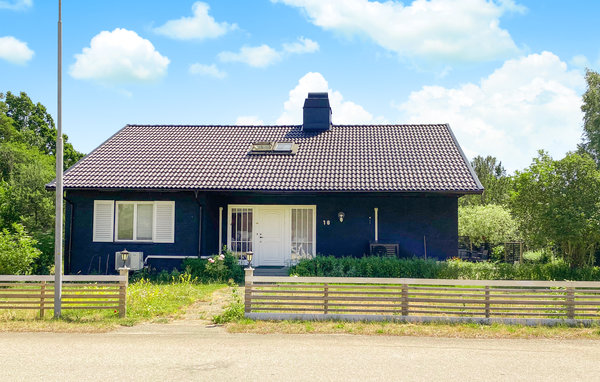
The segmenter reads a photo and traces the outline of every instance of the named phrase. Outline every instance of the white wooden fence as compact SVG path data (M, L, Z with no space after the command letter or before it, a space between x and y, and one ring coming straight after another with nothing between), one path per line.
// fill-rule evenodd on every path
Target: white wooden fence
M123 272L120 276L107 275L63 275L62 296L62 309L109 309L118 310L120 317L126 317L126 294L128 282L127 272ZM26 276L0 275L0 309L16 309L39 310L40 319L44 317L45 310L54 310L54 276Z
M315 319L432 321L518 322L527 323L554 322L589 322L600 319L600 282L481 280L417 279L403 278L352 278L330 277L275 277L253 276L252 271L246 270L245 313L246 317L257 319Z

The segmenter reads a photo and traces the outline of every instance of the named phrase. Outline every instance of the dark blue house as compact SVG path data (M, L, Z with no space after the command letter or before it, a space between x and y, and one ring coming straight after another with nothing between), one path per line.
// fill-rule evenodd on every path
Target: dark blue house
M180 264L181 258L214 255L225 245L237 254L254 251L254 266L283 266L318 253L339 256L360 256L374 252L385 252L403 256L451 257L457 255L457 200L464 194L481 193L483 189L447 124L413 125L335 125L331 123L331 110L326 93L310 93L305 102L303 126L211 126L127 125L71 168L64 175L66 210L65 249L65 273L107 272L115 269L115 253L124 249L143 253L143 258L154 266L171 268Z

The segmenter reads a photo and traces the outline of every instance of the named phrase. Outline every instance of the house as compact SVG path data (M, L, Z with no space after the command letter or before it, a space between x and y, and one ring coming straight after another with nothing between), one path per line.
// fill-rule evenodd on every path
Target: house
M116 252L123 250L142 252L145 260L154 266L171 268L178 265L182 258L217 254L224 245L237 253L254 252L253 266L283 266L302 258L322 254L341 256L361 256L376 250L401 256L424 256L443 259L457 255L457 202L462 195L482 192L483 188L447 124L409 125L336 125L331 122L332 114L327 93L309 93L304 105L302 126L205 126L127 125L64 173L66 209L65 248L65 273L109 272L115 269Z

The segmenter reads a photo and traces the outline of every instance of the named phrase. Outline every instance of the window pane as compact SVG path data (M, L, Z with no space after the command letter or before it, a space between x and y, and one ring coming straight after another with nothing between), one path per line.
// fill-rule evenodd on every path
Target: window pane
M153 220L153 204L137 204L137 240L152 240Z
M231 213L231 248L233 252L238 252L243 253L252 250L252 209L246 208L232 208Z
M118 204L118 229L117 240L133 240L133 218L134 204Z
M314 241L313 232L313 211L309 208L299 208L291 210L291 242L292 246L291 251L291 255L292 263L304 258L310 258L314 256L313 251L313 245Z

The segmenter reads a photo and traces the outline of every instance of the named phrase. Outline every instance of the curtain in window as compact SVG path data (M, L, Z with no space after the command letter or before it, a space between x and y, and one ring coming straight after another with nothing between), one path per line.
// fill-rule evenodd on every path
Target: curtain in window
M314 239L313 234L313 210L308 208L292 208L291 213L291 259L293 263L301 259L314 257L313 248Z
M253 251L252 247L253 217L253 212L252 208L231 208L231 235L230 242L232 251L238 253L242 253Z

